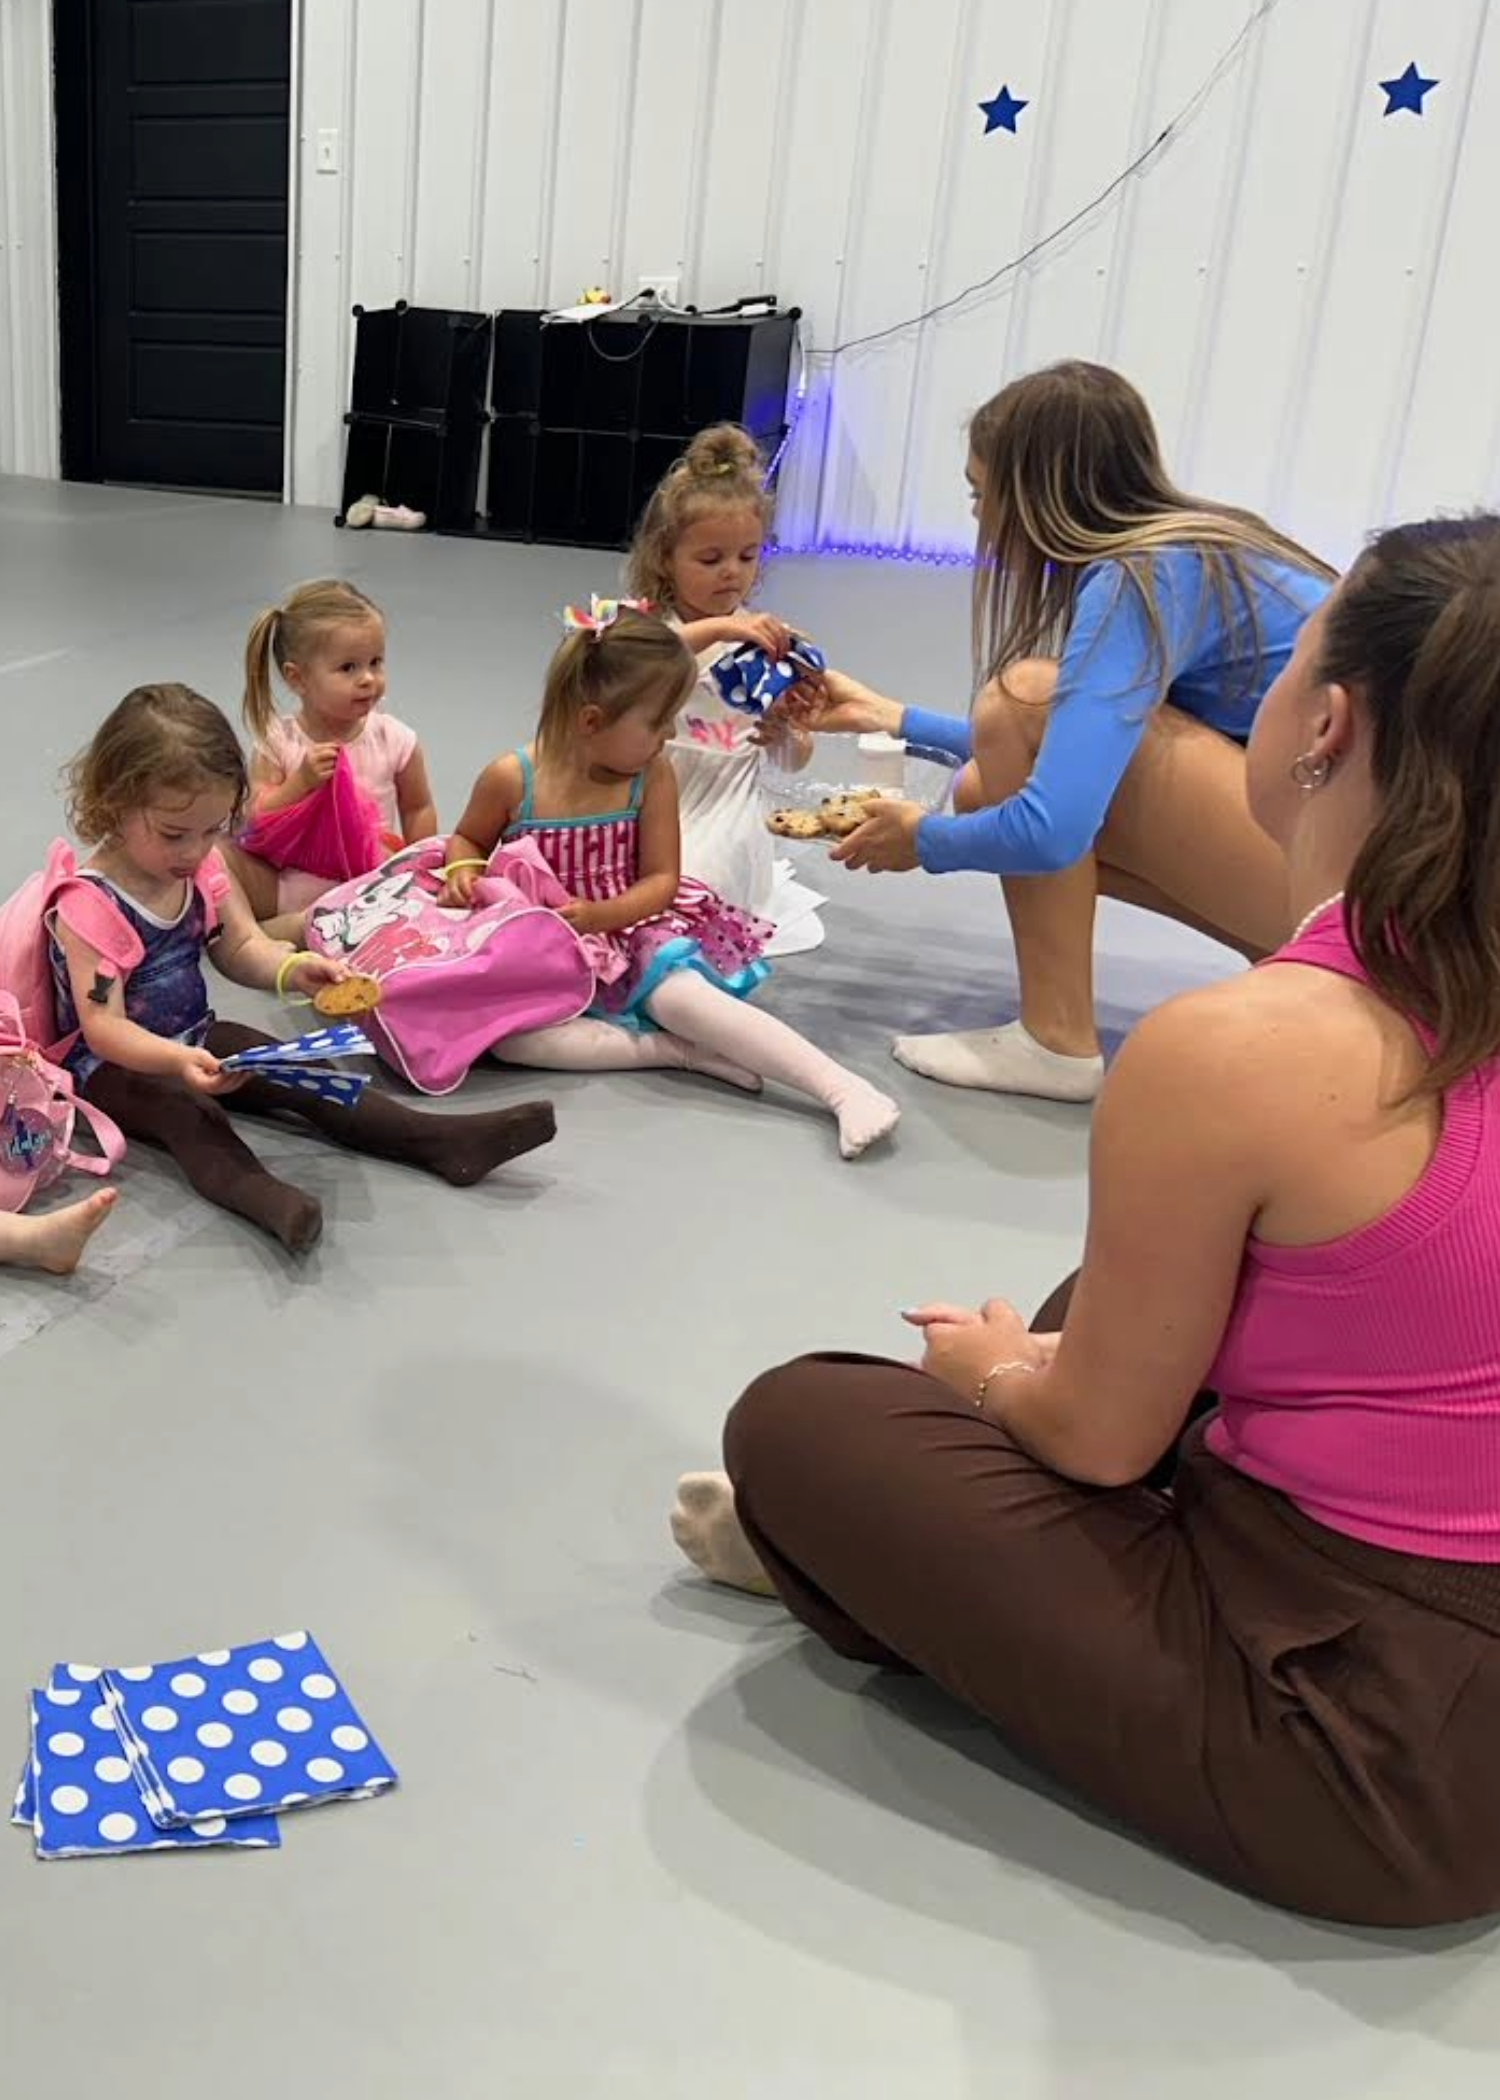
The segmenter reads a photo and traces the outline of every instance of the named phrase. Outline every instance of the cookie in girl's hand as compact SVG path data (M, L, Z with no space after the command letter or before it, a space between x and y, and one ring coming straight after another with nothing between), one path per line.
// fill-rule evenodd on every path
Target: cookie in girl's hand
M330 984L322 985L313 997L313 1006L320 1015L329 1018L348 1018L372 1011L381 1004L382 990L379 981L372 977L355 973Z

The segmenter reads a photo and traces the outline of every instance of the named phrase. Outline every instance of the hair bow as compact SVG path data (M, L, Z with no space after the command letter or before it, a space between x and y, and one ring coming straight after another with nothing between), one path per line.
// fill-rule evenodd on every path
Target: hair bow
M648 600L604 598L592 593L589 608L570 604L563 609L563 623L569 630L586 632L596 640L617 620L621 609L627 609L645 614L654 610Z

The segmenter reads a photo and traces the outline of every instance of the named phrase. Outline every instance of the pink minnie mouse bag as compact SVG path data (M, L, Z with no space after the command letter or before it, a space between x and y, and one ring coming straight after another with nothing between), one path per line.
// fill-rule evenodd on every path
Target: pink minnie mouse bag
M380 865L386 851L380 811L374 800L358 787L347 748L340 747L332 776L309 794L284 807L254 815L237 842L247 852L277 868L293 867L333 882L346 882L365 875Z
M28 1039L17 1000L9 991L0 991L0 1212L20 1212L33 1194L72 1169L103 1177L125 1156L125 1141L116 1124L88 1103L75 1097L71 1074L49 1061ZM72 1142L79 1117L88 1124L100 1148L98 1153L75 1152Z
M554 1026L579 1016L594 999L595 977L584 942L548 905L568 901L533 845L503 848L475 889L473 910L459 912L438 906L447 841L433 838L406 848L374 872L329 893L308 914L308 946L380 981L382 1002L361 1021L383 1058L420 1091L436 1096L454 1091L483 1051L512 1035Z

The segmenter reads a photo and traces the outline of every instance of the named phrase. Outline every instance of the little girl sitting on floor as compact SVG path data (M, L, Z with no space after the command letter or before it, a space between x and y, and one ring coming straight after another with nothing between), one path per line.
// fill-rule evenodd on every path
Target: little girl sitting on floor
M366 866L342 866L332 874L294 866L273 866L243 840L225 851L257 918L272 935L300 941L305 909L336 883L370 871L389 852L435 834L439 828L425 758L415 732L380 707L386 688L384 619L377 605L347 581L321 580L299 585L282 605L264 610L250 630L245 657L244 719L253 741L251 773L253 815L258 818L283 810L327 788L344 753L357 790L373 807ZM296 714L279 714L273 688L272 665L299 704Z
M577 614L549 669L537 736L531 746L499 758L479 777L451 847L446 902L468 904L481 869L504 843L530 840L574 901L561 912L584 939L599 984L595 1016L505 1041L492 1053L502 1061L559 1069L609 1069L640 1065L694 1069L754 1092L769 1078L811 1097L835 1115L843 1157L853 1158L895 1127L897 1104L771 1017L742 1003L768 973L760 958L768 928L682 872L677 787L665 750L682 710L695 695L697 667L682 638L663 621L628 606L598 600L591 614Z
M683 870L713 887L730 902L772 923L771 955L801 954L820 945L824 937L816 894L794 880L789 862L777 858L761 805L760 774L765 752L793 768L805 763L812 747L785 707L761 724L725 704L711 672L727 652L748 642L777 658L784 657L793 632L782 619L745 609L759 576L772 507L760 454L750 434L736 424L722 422L699 433L658 485L642 517L627 562L627 590L662 610L698 659L699 679L669 750L680 794Z
M352 1108L222 1070L220 1060L271 1040L257 1031L214 1018L200 964L206 950L223 976L254 989L311 991L346 974L345 964L298 953L266 936L216 855L248 792L244 761L232 727L213 704L180 684L137 687L118 705L70 769L70 817L78 836L96 848L80 871L102 885L143 944L143 959L123 980L57 915L51 949L58 1038L79 1033L65 1060L79 1093L107 1113L125 1134L168 1150L199 1195L250 1220L296 1254L311 1248L322 1230L318 1199L272 1176L234 1131L218 1097L236 1114L297 1118L350 1150L419 1167L459 1187L471 1184L555 1134L551 1105L541 1101L499 1112L461 1116L425 1114L370 1087Z

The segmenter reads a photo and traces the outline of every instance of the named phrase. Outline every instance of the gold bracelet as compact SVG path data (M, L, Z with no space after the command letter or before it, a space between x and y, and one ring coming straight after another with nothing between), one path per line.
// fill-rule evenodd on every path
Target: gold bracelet
M1017 1360L1011 1360L995 1363L979 1382L974 1402L976 1409L982 1410L992 1381L1002 1374L1013 1372L1035 1375L1041 1366Z
M472 867L483 870L489 866L488 860L481 858L464 858L447 863L436 871L445 881L455 870Z
M290 969L301 962L319 959L310 951L299 951L293 948L283 959L278 969L275 982L275 992L278 999L286 999L285 980Z

